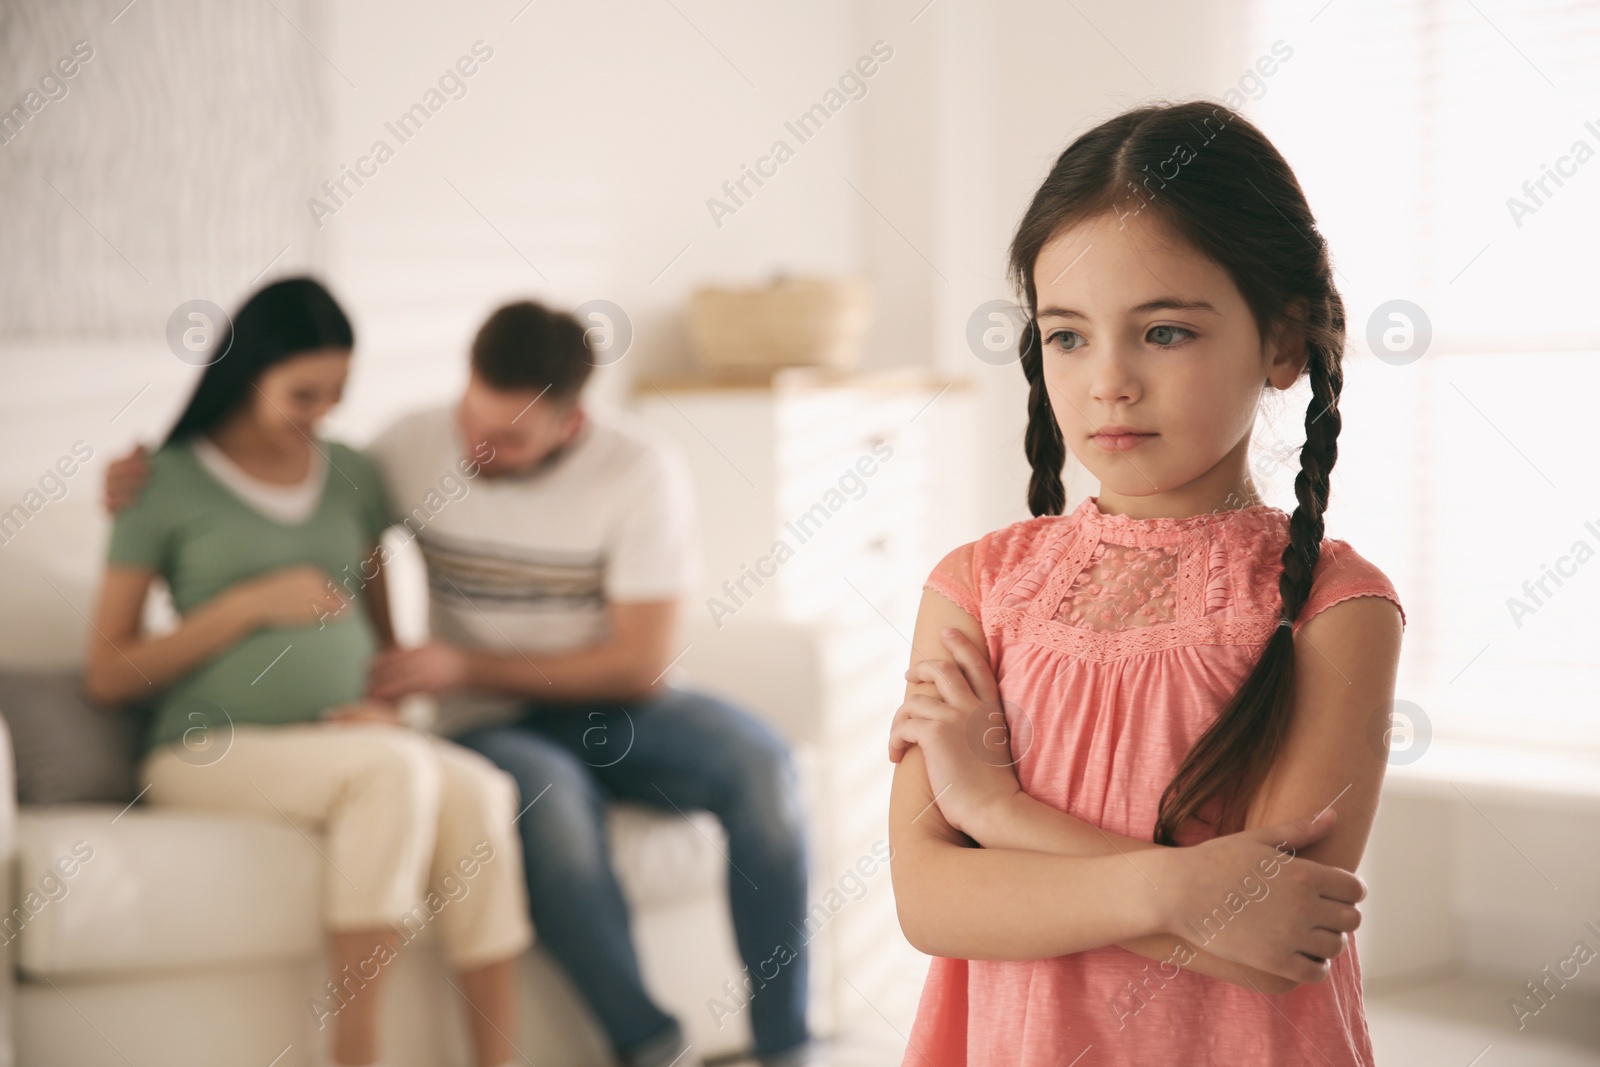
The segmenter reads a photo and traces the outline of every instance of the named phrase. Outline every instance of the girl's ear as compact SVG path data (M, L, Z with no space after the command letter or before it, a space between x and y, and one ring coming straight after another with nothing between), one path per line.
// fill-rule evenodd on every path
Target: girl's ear
M1298 380L1309 358L1305 326L1308 303L1305 297L1298 297L1290 302L1283 317L1272 329L1266 349L1268 375L1267 382L1280 390L1288 390Z

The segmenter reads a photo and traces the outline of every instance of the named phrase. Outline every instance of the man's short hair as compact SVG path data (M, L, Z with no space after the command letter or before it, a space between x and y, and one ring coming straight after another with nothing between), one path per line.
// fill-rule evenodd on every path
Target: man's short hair
M471 353L471 368L489 387L505 391L547 390L550 400L571 400L577 397L595 366L583 325L570 313L556 311L532 301L518 301L497 309L476 334Z

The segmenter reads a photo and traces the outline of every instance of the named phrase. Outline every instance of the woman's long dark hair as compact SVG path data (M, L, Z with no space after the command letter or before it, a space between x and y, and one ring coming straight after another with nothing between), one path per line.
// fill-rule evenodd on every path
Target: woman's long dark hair
M354 336L351 324L335 299L322 284L306 276L276 281L251 296L216 337L212 360L206 367L187 404L165 441L168 445L211 431L242 407L262 373L274 365L296 355L321 348L353 348Z
M1113 210L1123 213L1147 208L1193 247L1226 270L1249 307L1263 339L1274 327L1297 326L1305 340L1312 397L1305 419L1305 437L1279 587L1283 619L1295 620L1309 596L1323 538L1330 472L1336 460L1345 326L1344 304L1335 287L1328 250L1291 168L1266 137L1243 116L1223 106L1200 101L1142 107L1120 115L1079 136L1059 157L1023 217L1010 249L1009 269L1031 319L1020 345L1022 367L1030 387L1025 447L1032 470L1028 501L1033 516L1061 514L1066 503L1061 471L1067 454L1044 384L1034 267L1043 246L1064 229ZM1153 841L1176 846L1180 829L1191 816L1214 825L1220 834L1242 828L1243 816L1278 752L1291 715L1295 647L1290 626L1275 626L1255 667L1219 716L1188 752L1162 796ZM1213 823L1200 814L1215 802L1221 808Z

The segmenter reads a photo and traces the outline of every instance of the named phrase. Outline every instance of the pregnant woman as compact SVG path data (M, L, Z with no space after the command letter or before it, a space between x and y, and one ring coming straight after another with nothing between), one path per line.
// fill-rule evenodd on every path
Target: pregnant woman
M368 662L380 645L392 643L383 580L374 552L390 514L377 469L358 452L316 436L318 423L341 398L354 339L347 317L321 284L304 278L276 282L254 295L219 336L212 360L163 446L150 457L148 481L136 502L117 514L88 654L87 688L107 705L153 698L155 707L139 776L154 804L252 812L324 831L325 921L330 930L333 974L355 972L363 982L344 981L316 1010L319 1028L333 1025L336 1064L373 1064L384 966L403 950L394 923L434 915L466 999L480 1067L513 1062L515 960L531 943L518 839L512 829L517 803L514 781L480 755L400 724L395 706L365 699ZM165 579L181 621L159 636L141 630L145 598L156 575Z

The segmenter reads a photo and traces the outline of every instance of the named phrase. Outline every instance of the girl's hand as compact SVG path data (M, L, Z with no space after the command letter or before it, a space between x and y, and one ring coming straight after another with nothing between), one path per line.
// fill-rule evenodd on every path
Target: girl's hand
M1347 934L1360 926L1360 912L1354 905L1366 896L1366 884L1355 874L1295 854L1325 836L1337 820L1331 807L1316 821L1309 817L1214 838L1192 847L1156 850L1160 868L1155 876L1167 909L1168 932L1223 958L1302 983L1319 983L1330 973L1331 961L1347 948Z
M898 708L891 726L889 756L896 763L912 743L921 747L936 802L947 823L981 843L982 825L1020 791L1010 747L1009 728L1002 707L998 687L984 651L955 629L946 629L941 636L954 661L922 660L904 674L908 681L934 684L939 696L912 695Z
M330 724L345 725L360 723L374 723L397 726L402 724L398 706L391 703L372 700L364 700L332 707L324 711L322 717L323 721Z

